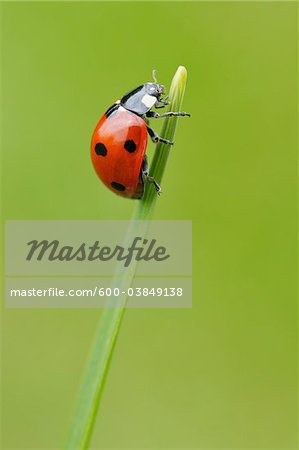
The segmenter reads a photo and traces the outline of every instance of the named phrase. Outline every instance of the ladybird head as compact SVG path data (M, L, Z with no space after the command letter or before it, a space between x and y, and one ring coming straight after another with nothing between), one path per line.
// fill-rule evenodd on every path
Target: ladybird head
M158 102L166 103L161 99L165 92L165 88L164 85L159 85L156 79L155 71L153 71L154 82L149 82L139 86L133 90L127 93L120 101L121 105L126 108L126 109L139 115L143 115L147 112Z
M157 83L147 83L144 85L146 92L146 94L155 97L159 100L164 93L165 95L165 89L164 85L160 85Z
M159 101L161 97L164 93L165 95L165 89L164 85L162 85L158 84L156 76L156 71L154 68L152 71L152 75L154 82L155 83L147 83L148 87L149 85L149 90L148 94L151 95L155 96Z

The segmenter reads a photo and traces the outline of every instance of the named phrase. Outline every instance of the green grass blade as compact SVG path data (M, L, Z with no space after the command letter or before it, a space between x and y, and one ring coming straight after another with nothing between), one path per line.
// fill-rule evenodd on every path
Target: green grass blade
M170 111L181 111L185 89L187 78L187 71L185 67L179 66L173 78L169 91L169 99L170 103L168 109ZM158 143L156 147L150 171L150 175L160 184L162 180L165 171L168 158L170 153L174 151L174 147L163 143ZM144 196L136 209L135 219L151 219L157 196L154 186L148 182ZM168 140L173 141L175 136L178 118L176 117L165 118L161 133L161 137Z
M65 446L65 450L81 450L88 449L104 385L112 355L126 307L127 299L120 300L117 308L108 308L104 309L87 362L86 371L82 383L77 404L71 425L68 439ZM130 243L136 235L145 237L157 197L157 194L152 184L147 183L144 196L137 204L135 212L125 240L124 247L127 247L126 243ZM187 72L185 68L180 66L173 78L169 93L169 110L177 112L181 109L187 77ZM158 143L151 167L150 173L160 185L169 155L173 150L172 146ZM122 292L130 287L136 271L136 264L131 264L128 268L118 267L114 278L113 287L118 287ZM174 140L177 123L177 117L166 118L160 135L165 139Z

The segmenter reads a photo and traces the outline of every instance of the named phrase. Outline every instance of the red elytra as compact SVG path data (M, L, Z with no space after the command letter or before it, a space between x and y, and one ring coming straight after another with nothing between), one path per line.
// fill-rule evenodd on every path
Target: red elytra
M104 114L97 124L92 137L91 146L91 156L93 165L97 174L103 183L111 190L119 195L130 198L141 198L144 190L144 183L142 178L141 169L147 146L147 127L145 121L135 113L129 111L122 107L117 105L116 110L109 114Z

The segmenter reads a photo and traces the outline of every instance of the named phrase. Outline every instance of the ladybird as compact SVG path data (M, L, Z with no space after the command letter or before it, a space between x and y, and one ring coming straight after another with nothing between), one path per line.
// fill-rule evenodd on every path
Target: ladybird
M165 87L157 83L154 70L153 73L154 82L145 83L130 91L112 105L101 118L97 124L92 137L91 146L91 156L93 165L98 176L107 187L115 193L124 197L135 199L141 199L144 193L145 182L152 182L158 194L161 192L161 188L154 178L149 176L148 164L146 154L148 135L154 143L160 142L173 145L173 142L162 138L148 125L148 118L159 118L177 116L191 116L184 112L167 112L162 114L152 111L152 108L163 108L169 104L166 97L162 98L165 93Z

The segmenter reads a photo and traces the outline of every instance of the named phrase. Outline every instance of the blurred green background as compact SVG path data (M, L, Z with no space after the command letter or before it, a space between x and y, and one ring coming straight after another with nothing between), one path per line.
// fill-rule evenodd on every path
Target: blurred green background
M184 109L192 114L192 119L180 119L176 140L155 213L156 219L193 219L193 308L189 310L131 310L126 313L107 381L92 443L92 449L278 448L296 448L296 121L296 4L288 2L202 3L175 2L73 3L2 3L2 125L4 219L130 219L135 202L116 197L99 182L90 162L89 145L94 126L102 113L125 92L143 82L151 80L151 70L156 67L158 80L168 86L178 64L186 65L189 74ZM101 312L96 310L9 310L2 308L2 449L59 449L64 440L74 400L90 343ZM149 155L155 150L150 143Z

